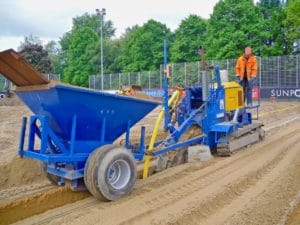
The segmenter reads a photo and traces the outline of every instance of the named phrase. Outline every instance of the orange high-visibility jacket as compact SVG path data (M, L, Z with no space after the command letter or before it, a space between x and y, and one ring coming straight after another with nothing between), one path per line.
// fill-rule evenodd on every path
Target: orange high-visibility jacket
M257 73L257 63L256 59L254 55L250 55L247 61L246 57L243 54L242 56L238 58L236 65L236 74L238 77L239 75L241 80L244 78L245 70L246 69L247 78L248 80L252 78L252 77L256 77Z

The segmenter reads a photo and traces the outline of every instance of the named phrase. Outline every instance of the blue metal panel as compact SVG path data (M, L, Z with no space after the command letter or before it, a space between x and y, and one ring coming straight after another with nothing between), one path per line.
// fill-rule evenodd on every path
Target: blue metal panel
M203 130L205 134L208 134L211 130L211 126L216 125L214 124L220 123L225 121L225 106L224 97L225 95L224 88L221 86L217 88L211 88L210 90L210 94L208 102L206 104L206 117L203 119L202 124Z
M131 120L131 127L157 106L160 103L145 100L99 92L91 90L69 86L59 85L55 85L49 89L43 90L17 91L17 94L30 109L37 115L49 116L49 127L63 140L68 142L71 138L71 132L73 116L77 115L77 121L76 140L89 141L93 141L100 140L100 138L105 139L105 142L112 142L127 130L128 120ZM103 119L106 119L107 128L103 130Z
M83 169L86 161L90 153L95 149L103 145L112 143L117 137L127 131L127 146L129 142L129 130L135 123L156 107L160 103L122 96L118 96L84 89L60 85L56 85L48 89L44 90L21 91L17 92L18 95L36 115L31 116L29 125L28 146L24 151L24 144L26 125L26 118L23 119L23 123L21 131L19 153L22 156L39 160L47 164L47 172L61 177L61 182L63 185L65 179L70 179L76 189L78 179L83 177ZM142 161L144 154L144 146L139 147L143 152L139 152L136 157ZM36 139L40 139L40 148L34 149Z
M65 168L56 168L52 165L48 165L46 171L47 169L47 172L58 176L63 177L66 179L73 180L81 178L84 176L84 171L83 169L77 170L69 170Z
M29 158L33 158L42 161L46 163L63 162L70 163L75 161L79 161L84 162L86 161L89 155L90 154L76 154L75 156L71 157L69 155L59 154L40 154L40 152L38 151L24 151L22 155Z
M227 133L231 131L229 130L234 130L235 126L236 128L238 124L237 123L233 124L228 123L224 124L226 123L218 123L220 124L216 124L211 127L211 131L214 132L223 132Z

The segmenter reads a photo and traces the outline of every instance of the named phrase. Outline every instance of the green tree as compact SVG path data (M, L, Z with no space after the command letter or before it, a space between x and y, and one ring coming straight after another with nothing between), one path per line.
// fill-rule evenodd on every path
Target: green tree
M97 65L99 57L99 38L95 32L91 29L86 27L87 28L83 28L77 29L70 35L69 40L69 47L66 53L67 60L66 65L67 65L63 72L63 81L76 85L84 86L88 86L88 76L96 73L98 69Z
M117 39L113 40L105 40L104 49L105 54L104 63L105 73L110 73L121 72L122 68L121 61L120 62L121 48L121 43L122 39Z
M163 24L154 20L150 20L141 27L135 27L127 33L122 42L122 50L121 63L124 71L129 72L133 71L148 70L158 70L159 66L163 61L163 40L166 39L170 43L172 39L172 34L165 24Z
M73 18L73 23L71 31L67 32L61 37L59 42L63 51L67 51L69 47L70 43L70 37L72 33L79 29L85 28L89 28L92 30L100 37L101 20L99 16L95 14L84 13L83 15ZM103 38L105 39L109 39L113 37L115 33L115 29L111 20L105 20L103 26Z
M73 81L69 79L70 67L70 60L69 56L72 55L74 39L74 34L87 28L94 33L97 37L98 43L94 43L87 47L88 51L81 51L81 54L85 54L81 58L90 58L87 62L89 68L93 68L90 75L95 74L100 74L100 31L101 23L99 15L86 13L73 19L73 23L71 31L65 33L62 37L59 42L61 46L61 51L59 55L60 65L57 67L58 71L62 71L64 77L66 77L65 81L74 83L74 79ZM118 55L120 51L120 45L118 41L110 40L114 36L115 30L113 23L109 20L104 21L103 32L104 66L104 73L111 72L115 70L120 70L120 67L116 60ZM76 82L81 85L87 85L87 83L77 82L79 80L77 75ZM86 80L88 80L84 74ZM64 73L68 72L68 74Z
M208 21L205 46L207 50L207 57L219 59L223 58L236 58L241 54L246 46L251 46L255 52L259 49L260 43L259 34L261 31L261 26L256 8L252 0L220 0L214 7L213 13Z
M260 23L260 27L261 31L259 35L260 41L260 54L263 56L272 56L277 55L288 54L286 45L288 44L286 39L286 35L284 30L283 21L285 16L282 3L280 0L260 0L257 5L257 8L259 13Z
M20 43L20 46L18 47L18 51L20 51L26 47L27 46L31 44L32 45L38 45L42 46L42 42L40 38L37 36L33 36L31 33L29 36L25 36L24 39L24 41Z
M289 46L295 45L293 51L293 53L300 53L300 18L299 14L300 10L300 0L288 0L285 8L286 18L284 22L285 27L287 32L287 37L288 41L292 44Z
M98 34L100 37L101 20L101 16L100 18L97 14L93 14L85 13L83 15L73 18L73 25L72 30L75 30L83 28L88 27ZM113 25L112 21L108 20L104 20L103 29L103 36L105 39L109 39L113 37L115 33L115 29L113 26Z
M195 53L197 49L204 45L206 28L206 22L207 21L196 15L190 15L189 17L181 21L179 28L175 32L175 39L172 45L171 52L172 58L172 62L176 62L193 61L199 60L199 55Z
M58 42L51 40L44 46L45 50L48 52L49 58L51 62L52 68L53 66L53 71L51 71L55 74L61 74L63 69L62 64L62 55L61 48Z
M42 43L40 39L37 37L33 37L32 35L24 38L24 42L22 42L19 48L19 52L22 57L36 69L42 73L51 73L53 72L53 68L48 53L43 47L41 44Z

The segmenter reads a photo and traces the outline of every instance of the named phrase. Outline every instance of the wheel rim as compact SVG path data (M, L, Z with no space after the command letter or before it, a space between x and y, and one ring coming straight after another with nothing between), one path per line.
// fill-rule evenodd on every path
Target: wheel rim
M115 189L121 189L125 187L128 183L130 179L130 175L131 173L129 163L124 160L115 160L110 166L107 173L107 176L109 184Z

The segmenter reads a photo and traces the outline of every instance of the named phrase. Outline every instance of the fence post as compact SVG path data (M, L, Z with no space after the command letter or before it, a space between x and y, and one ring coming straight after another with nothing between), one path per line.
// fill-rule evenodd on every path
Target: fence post
M130 85L130 71L128 74L128 85Z
M118 90L120 88L121 84L121 76L119 72L118 79L119 79L118 86Z
M214 74L214 70L211 70L211 79L214 80L215 79ZM215 64L214 60L211 60L211 61L212 66L216 66L215 65L214 62Z
M187 87L187 70L186 61L184 64L185 78L185 87Z
M141 72L138 72L138 77L140 87L141 85Z
M148 85L150 90L151 87L150 83L151 83L150 79L151 75L151 71L149 71L148 76Z
M229 60L227 58L227 71L229 75Z
M172 62L171 67L171 85L173 88L173 77L174 71L173 73L174 69L173 71L174 67L174 65Z
M280 85L280 80L279 67L279 56L277 56L277 86L279 89Z
M163 76L162 65L160 65L160 71L159 78L160 86L160 90L162 87L162 80Z
M262 88L262 74L261 71L262 73L261 66L261 57L259 57L259 88Z
M96 89L96 80L95 82L96 78L95 80L96 76L97 75L93 75L94 80L93 85L94 83L94 88L92 89Z
M112 74L110 74L110 91L112 88L112 78L111 80Z
M198 81L198 85L200 85L200 61L198 61L197 64L198 64L197 67L197 73Z
M298 89L299 85L299 75L300 77L299 71L300 73L299 68L299 55L296 55L296 86Z

